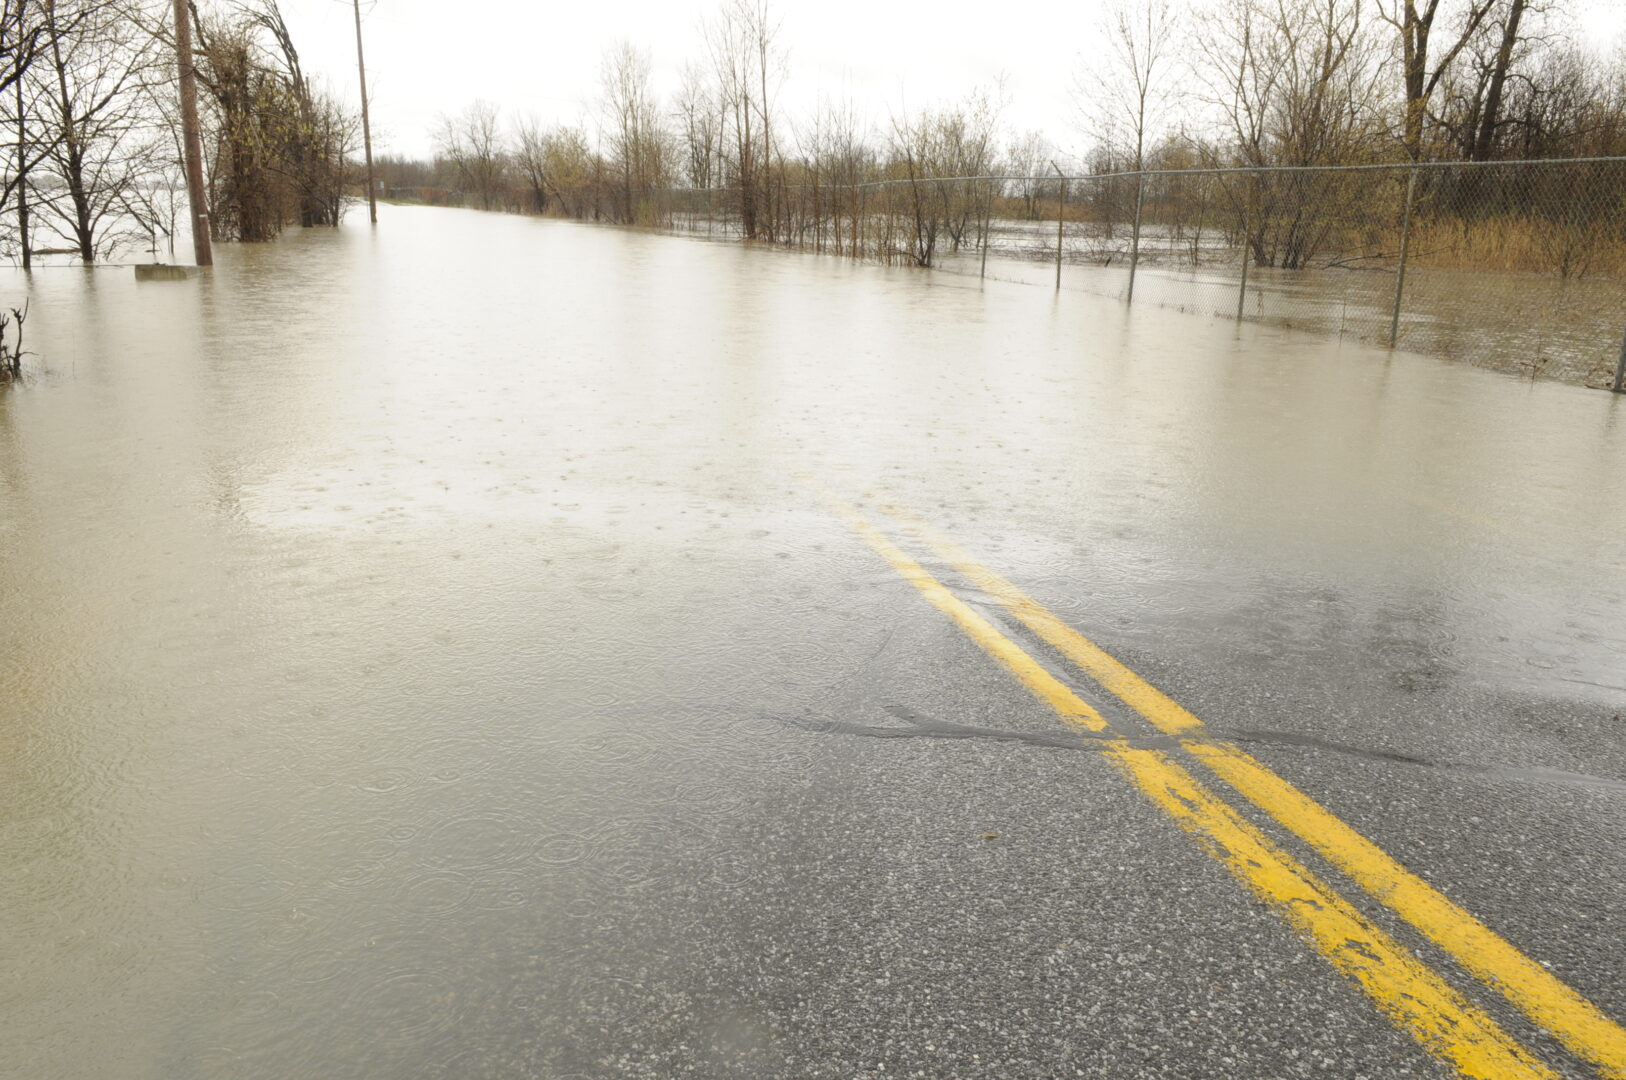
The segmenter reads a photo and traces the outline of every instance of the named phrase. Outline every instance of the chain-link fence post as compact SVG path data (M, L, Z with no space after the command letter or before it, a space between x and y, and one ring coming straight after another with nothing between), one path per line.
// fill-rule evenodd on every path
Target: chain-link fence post
M982 228L980 260L979 279L985 279L990 238L991 210L994 189L991 183L985 185L984 210Z
M1064 178L1061 182L1058 203L1058 223L1056 261L1056 290L1060 291L1063 251L1063 231L1065 207L1068 191L1068 183Z
M1236 319L1239 323L1244 316L1250 257L1250 230L1251 186L1256 176L1246 181L1242 197L1242 216L1240 283L1237 298Z
M1408 177L1401 228L1399 259L1396 276L1389 335L1389 347L1393 349L1397 345L1399 323L1405 278L1409 253L1410 228L1414 205L1417 169L1412 168Z
M1132 232L1132 243L1126 299L1126 303L1132 302L1139 256L1145 172L1137 172L1136 196Z
M1061 179L1058 197L1058 218L1056 252L1055 279L1055 288L1059 292L1061 285L1063 230L1063 225L1066 199L1068 187L1067 178L1052 160L1051 164L1053 169Z

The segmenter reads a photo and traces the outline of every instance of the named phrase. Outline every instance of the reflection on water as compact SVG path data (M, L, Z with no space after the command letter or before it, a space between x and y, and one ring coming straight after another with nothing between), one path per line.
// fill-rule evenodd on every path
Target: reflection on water
M861 693L894 649L884 575L794 482L810 466L849 492L893 493L981 538L1013 575L1085 604L1091 627L1131 645L1170 640L1288 670L1328 651L1375 658L1397 695L1482 679L1554 694L1610 683L1626 638L1626 425L1613 399L1259 327L1011 286L630 232L444 210L382 208L383 222L224 251L212 276L137 286L127 270L48 269L9 285L30 295L40 375L0 401L0 925L15 977L0 987L0 1016L19 1075L155 1077L564 1075L633 1053L644 1075L669 1075L681 1059L763 1076L790 1002L719 989L712 972L761 970L760 943L818 895L806 857L763 838L841 800L849 780L816 717L832 696Z

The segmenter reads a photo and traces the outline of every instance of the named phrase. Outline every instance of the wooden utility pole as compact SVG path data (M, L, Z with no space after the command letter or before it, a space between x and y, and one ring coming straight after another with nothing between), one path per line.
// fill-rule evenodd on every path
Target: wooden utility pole
M212 266L212 253L202 167L202 152L197 111L195 60L191 37L191 23L187 0L174 0L176 48L177 53L184 154L196 264L200 266Z
M361 114L363 127L365 160L367 169L367 188L370 220L372 224L377 224L376 195L376 186L370 136L370 125L364 57L363 52L359 0L353 0L360 85Z

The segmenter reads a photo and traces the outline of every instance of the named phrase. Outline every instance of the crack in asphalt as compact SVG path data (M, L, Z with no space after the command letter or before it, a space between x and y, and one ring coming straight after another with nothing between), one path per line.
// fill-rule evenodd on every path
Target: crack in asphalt
M1542 766L1486 766L1428 759L1400 753L1358 747L1297 733L1247 730L1213 734L1206 738L1177 739L1167 736L1128 736L1082 731L1035 732L965 725L927 716L901 705L887 705L885 711L902 722L903 726L870 724L809 716L777 719L799 729L815 733L886 739L978 740L1031 745L1054 749L1096 751L1116 747L1178 751L1191 742L1220 746L1231 743L1302 747L1410 766L1530 782L1543 782L1614 791L1626 791L1626 781Z

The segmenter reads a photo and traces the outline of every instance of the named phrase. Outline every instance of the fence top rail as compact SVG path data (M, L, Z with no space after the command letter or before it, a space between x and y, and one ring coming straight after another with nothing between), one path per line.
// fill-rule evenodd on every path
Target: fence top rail
M1597 156L1573 158L1472 161L1436 161L1398 162L1352 165L1270 166L1242 166L1144 170L1102 173L1032 175L996 175L926 176L871 181L855 184L784 184L779 187L793 189L854 190L934 183L962 183L1086 181L1173 176L1243 176L1276 173L1341 173L1425 170L1511 168L1541 168L1593 164L1617 164L1626 166L1626 156ZM675 193L730 193L737 189L728 187L713 188L690 187L663 189Z
M1169 170L1146 170L1088 174L1070 179L1102 179L1145 176L1178 175L1226 175L1271 173L1399 171L1510 167L1545 167L1588 164L1626 164L1626 156L1594 156L1574 158L1493 160L1487 161L1429 161L1374 163L1354 165L1262 166L1213 167ZM1014 177L1010 179L1039 179L1026 177Z

